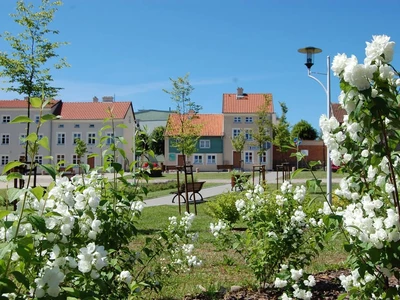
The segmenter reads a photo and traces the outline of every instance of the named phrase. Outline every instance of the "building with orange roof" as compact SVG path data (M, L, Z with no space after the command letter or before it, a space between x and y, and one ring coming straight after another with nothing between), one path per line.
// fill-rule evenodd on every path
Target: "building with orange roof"
M269 119L272 123L276 122L276 117L273 104L272 94L244 94L242 88L238 88L236 94L223 94L222 105L222 114L197 114L194 123L201 124L202 128L199 140L196 145L196 151L191 157L186 158L194 167L202 171L215 171L222 169L242 168L248 171L252 170L254 166L265 165L266 169L273 169L272 143L266 143L266 150L261 156L261 162L260 160L258 147L253 139L253 133L257 128L256 119L261 108L268 102L267 111ZM182 165L183 159L182 154L177 149L173 147L173 137L176 133L170 130L175 126L170 126L166 133L165 160L165 165L170 166ZM242 154L233 150L231 139L243 131L247 140ZM177 122L178 115L171 114L168 122L173 124Z
M64 165L77 164L78 159L75 153L76 141L77 137L86 142L88 151L84 158L84 163L88 163L92 168L101 166L103 161L102 156L103 151L107 149L113 140L112 128L108 128L102 131L102 136L108 136L102 149L97 146L101 138L100 131L107 125L111 125L111 121L103 121L112 117L115 129L114 134L119 137L123 137L127 144L119 145L125 151L128 161L124 161L121 157L117 157L117 161L127 169L129 164L133 159L133 140L136 128L133 107L131 102L114 102L114 97L103 97L102 102L95 96L92 102L64 102L60 100L53 100L43 109L43 114L56 114L57 119L45 122L39 129L39 137L48 136L50 150L40 148L35 160L41 164L54 164L61 161L65 161ZM0 171L9 161L23 160L25 155L25 144L20 140L26 136L26 124L10 124L11 120L20 115L26 115L27 100L0 100L0 120L1 124L0 135L1 142L0 147ZM29 132L34 132L39 124L40 110L32 107L30 115L32 121Z

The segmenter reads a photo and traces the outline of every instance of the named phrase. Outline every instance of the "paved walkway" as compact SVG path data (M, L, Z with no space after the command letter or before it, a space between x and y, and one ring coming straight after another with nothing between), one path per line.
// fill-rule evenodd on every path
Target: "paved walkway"
M211 179L205 181L209 182L213 182L224 183L224 184L217 186L202 189L201 193L205 199L221 194L231 191L231 187L230 180L225 180ZM161 197L147 200L143 201L146 203L146 207L162 205L173 205L178 206L178 201L176 197L175 202L176 203L172 203L173 194ZM37 185L48 186L52 180L49 175L37 175ZM266 179L267 183L276 184L277 180L276 178L277 176L276 172L266 172ZM6 183L0 181L0 188L13 187L13 182ZM306 179L295 179L291 181L294 183L304 183ZM279 185L282 181L281 173L279 173ZM254 180L254 183L258 183L260 178L256 177ZM335 182L339 182L341 180L336 178L331 181ZM321 181L326 183L326 178ZM252 178L249 179L252 181Z

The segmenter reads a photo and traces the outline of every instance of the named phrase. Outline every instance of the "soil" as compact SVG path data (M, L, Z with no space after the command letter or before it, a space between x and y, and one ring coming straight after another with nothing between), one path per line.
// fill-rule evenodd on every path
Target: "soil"
M210 300L214 299L227 300L256 300L279 299L283 291L271 288L256 291L243 288L241 288L234 291L222 292L210 294L206 292L193 296L186 296L183 300ZM312 290L313 295L312 299L337 299L340 294L345 293L340 283L339 276L342 274L348 275L350 273L346 270L339 270L337 271L330 271L317 274L314 275L316 283Z

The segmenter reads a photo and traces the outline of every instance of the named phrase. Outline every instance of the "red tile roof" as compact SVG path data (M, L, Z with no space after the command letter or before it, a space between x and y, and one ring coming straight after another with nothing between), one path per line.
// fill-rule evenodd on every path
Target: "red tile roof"
M133 110L131 102L63 102L61 109L61 120L100 120L111 117L108 112L109 108L110 108L115 119L124 119L129 110L131 109Z
M270 102L268 109L269 114L274 112L272 94L243 94L243 96L238 99L237 94L223 94L223 98L222 113L257 113L262 105L265 103L267 98Z
M200 136L223 136L223 114L197 114L193 119L193 124L202 126ZM167 123L172 122L173 126L167 126L166 135L169 136L173 135L176 131L179 123L179 115L172 112L169 116Z
M14 100L0 100L0 108L27 108L27 101L25 100L20 100L16 99ZM50 100L49 105L48 103L47 107L52 107L59 103L62 100Z
M331 106L332 111L332 115L337 119L339 123L343 123L344 115L347 115L347 113L345 109L341 107L342 106L338 103L332 103Z

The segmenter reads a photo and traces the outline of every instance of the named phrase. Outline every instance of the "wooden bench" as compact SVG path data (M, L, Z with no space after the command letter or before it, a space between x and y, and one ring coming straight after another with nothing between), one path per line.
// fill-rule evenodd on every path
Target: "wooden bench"
M178 169L178 167L176 166L169 165L165 165L163 166L166 172L168 173L170 171L177 171Z
M200 182L188 183L187 184L187 190L188 194L192 193L191 194L189 197L189 200L193 199L194 195L197 194L200 198L199 202L200 201L203 201L203 197L200 193L201 190L205 181L198 181ZM173 202L174 204L175 198L179 196L183 198L183 203L187 202L186 201L185 197L186 193L185 184L181 184L181 185L178 191L174 192L172 192L170 193L175 195L174 196L172 200L172 204Z
M233 169L233 165L228 164L225 164L221 165L217 165L217 169L218 171L221 170L228 170L228 171Z

